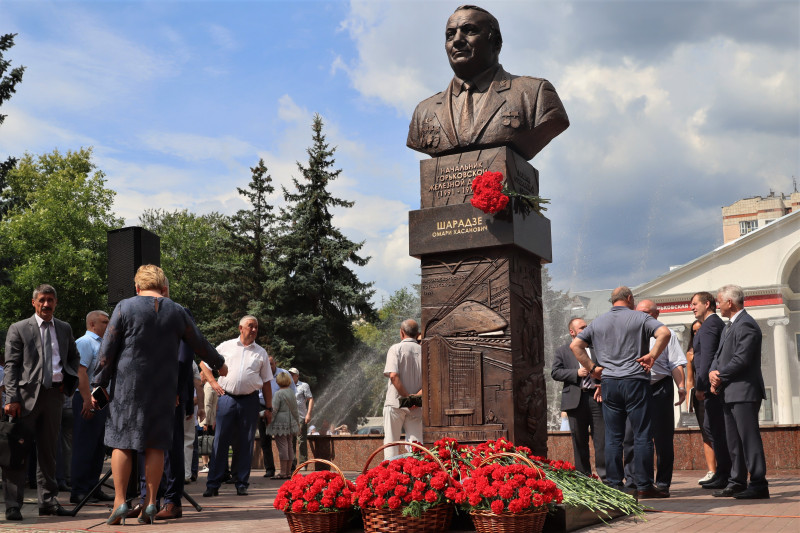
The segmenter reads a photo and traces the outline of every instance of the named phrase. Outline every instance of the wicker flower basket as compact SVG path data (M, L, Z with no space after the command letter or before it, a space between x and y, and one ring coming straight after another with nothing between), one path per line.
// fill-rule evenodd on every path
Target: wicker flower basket
M489 511L478 510L470 512L475 528L478 533L540 533L543 529L547 513L545 510L522 513L509 513L505 512L499 515Z
M536 509L529 511L518 513L505 512L498 514L488 510L471 510L469 513L472 518L477 533L541 533L544 527L548 509ZM536 468L535 464L526 457L520 454L509 452L498 452L483 459L477 466L478 467L499 457L509 457L523 462L528 466Z
M365 533L435 533L447 531L452 521L453 511L453 504L441 504L427 510L418 518L410 516L403 516L402 509L372 508L362 508L362 515ZM418 449L431 457L443 471L447 471L441 461L426 448L416 443L399 441L385 444L374 451L367 460L362 470L362 474L366 473L373 458L387 447L405 445Z
M351 510L342 510L344 511L320 512L284 512L288 522L291 533L339 533L349 521L351 517ZM316 462L327 464L333 469L345 480L346 478L340 469L333 463L323 459L311 459L299 465L294 471L292 477L302 470L302 468L311 463Z

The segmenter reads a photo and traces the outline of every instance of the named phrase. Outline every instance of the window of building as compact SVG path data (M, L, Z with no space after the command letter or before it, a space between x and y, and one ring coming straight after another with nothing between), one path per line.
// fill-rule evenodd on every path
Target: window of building
M740 236L745 235L757 229L758 227L758 220L751 220L749 221L740 221Z
M764 225L767 225L775 221L775 219L764 220Z
M772 402L773 391L772 387L766 387L766 399L762 403L759 413L759 422L773 422L774 420Z
M796 337L795 342L796 350L799 362L800 360L800 333L796 333Z

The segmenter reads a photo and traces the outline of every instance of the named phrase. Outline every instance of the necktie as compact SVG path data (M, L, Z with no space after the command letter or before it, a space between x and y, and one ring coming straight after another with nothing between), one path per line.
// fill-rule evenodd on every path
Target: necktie
M587 390L595 388L595 384L593 379L590 374L582 378L581 383L581 388ZM587 353L592 361L595 362L588 347L587 349Z
M46 321L42 323L45 328L44 339L43 383L45 388L50 388L52 385L52 345L50 329L51 321Z
M725 326L723 331L722 338L720 345L726 339L729 334L731 329L732 323L731 321L728 321Z
M473 110L472 91L472 86L468 81L463 83L464 101L461 110L459 138L470 139L470 134L472 127Z

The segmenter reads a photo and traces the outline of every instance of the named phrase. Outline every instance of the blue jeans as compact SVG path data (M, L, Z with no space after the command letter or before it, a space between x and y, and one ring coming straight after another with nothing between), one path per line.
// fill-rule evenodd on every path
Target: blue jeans
M625 433L626 420L629 420L634 434L634 473L636 487L640 490L649 489L653 484L653 452L652 429L649 415L652 393L648 379L632 379L602 378L603 414L606 427L605 437L606 477L607 483L612 486L621 487L624 474L623 467L623 441Z

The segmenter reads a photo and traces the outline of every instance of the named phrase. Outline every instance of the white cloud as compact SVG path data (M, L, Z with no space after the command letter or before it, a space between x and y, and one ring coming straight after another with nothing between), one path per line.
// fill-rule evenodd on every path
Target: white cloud
M212 24L208 29L209 33L214 44L224 51L229 51L237 49L239 45L236 38L231 30L223 26L216 24Z
M1 127L2 131L0 138L0 153L19 155L24 152L39 153L49 152L56 148L63 150L92 146L96 144L95 139L61 127L51 122L30 114L23 109L8 104L3 106L2 113L7 116Z
M258 150L250 143L227 135L220 137L211 137L188 133L175 133L152 131L141 135L140 138L143 144L150 149L190 161L217 160L226 161L251 156Z
M58 24L50 28L52 33L38 41L27 35L17 39L14 51L16 60L28 67L24 77L24 91L19 98L35 100L40 110L56 107L77 110L91 110L118 101L126 96L137 98L136 89L158 78L170 77L177 74L176 65L168 50L152 51L147 45L122 36L107 23L84 10L51 5L60 15L48 19L51 24L57 18Z

